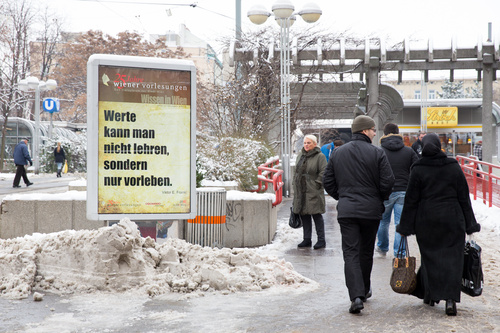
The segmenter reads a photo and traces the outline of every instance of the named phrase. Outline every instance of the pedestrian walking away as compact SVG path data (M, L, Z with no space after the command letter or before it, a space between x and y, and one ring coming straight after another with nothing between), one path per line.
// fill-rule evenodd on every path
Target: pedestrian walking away
M353 140L336 149L330 158L325 171L323 181L327 193L337 200L337 216L341 233L345 281L351 303L349 312L355 314L364 309L364 302L372 296L371 285L371 275L375 242L380 220L384 210L383 201L388 199L394 184L394 176L387 157L382 149L371 144L376 134L375 123L371 117L361 115L354 119L351 128Z
M417 286L412 295L422 299L424 303L432 306L442 300L446 300L445 311L447 315L453 316L457 314L456 303L460 302L465 240L465 235L480 231L480 226L476 221L471 204L468 185L461 167L455 159L447 157L441 149L441 143L438 136L434 133L430 133L423 138L422 158L412 166L400 223L395 230L404 236L415 235L421 253L421 265L417 273Z
M473 151L473 155L474 155L479 159L477 160L482 161L482 141L478 141L474 146Z
M62 177L61 173L65 162L66 162L66 159L64 150L61 146L61 142L57 142L57 146L54 150L54 157L57 169L57 177Z
M20 179L22 178L27 187L34 184L28 180L27 176L25 166L29 163L31 167L33 164L28 149L27 144L29 140L26 136L19 142L14 149L13 158L14 156L14 162L16 166L16 172L13 183L13 188L20 188Z
M304 146L297 156L296 163L296 170L293 182L294 189L293 208L293 213L301 215L303 226L303 241L298 246L299 248L312 247L312 220L314 220L317 237L317 241L313 249L320 249L326 247L324 220L322 214L325 214L325 201L324 190L322 180L324 171L327 163L325 156L317 145L317 138L313 135L306 135L304 138Z
M425 137L426 133L422 131L419 131L417 139L412 145L412 148L420 159L422 156L422 150L423 146L422 143L422 139Z
M413 149L404 145L403 138L399 133L399 127L395 124L389 123L384 126L384 135L380 140L381 146L389 160L395 179L394 186L388 200L384 201L385 210L382 216L377 234L377 238L376 251L384 256L389 250L389 228L393 211L394 213L394 223L396 227L399 224L404 202L404 199L410 173L411 165L419 159ZM396 258L402 236L396 232L394 237L393 248L394 257ZM407 252L403 247L403 255Z

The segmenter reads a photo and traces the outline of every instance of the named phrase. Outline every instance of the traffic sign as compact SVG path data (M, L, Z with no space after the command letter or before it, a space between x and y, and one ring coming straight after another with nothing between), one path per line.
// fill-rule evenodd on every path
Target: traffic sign
M60 111L60 102L58 98L44 98L43 103L42 102L44 111L51 113L58 112Z

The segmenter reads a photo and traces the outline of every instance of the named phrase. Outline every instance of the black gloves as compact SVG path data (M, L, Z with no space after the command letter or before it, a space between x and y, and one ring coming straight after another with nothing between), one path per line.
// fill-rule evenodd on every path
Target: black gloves
M33 167L33 162L32 161L29 162L31 167L32 165Z

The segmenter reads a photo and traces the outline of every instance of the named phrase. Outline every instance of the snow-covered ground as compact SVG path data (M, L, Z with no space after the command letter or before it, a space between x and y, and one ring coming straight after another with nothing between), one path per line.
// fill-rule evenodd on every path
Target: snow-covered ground
M179 239L170 239L160 245L151 239L141 237L136 224L125 217L119 224L95 230L70 230L48 234L37 234L11 239L0 239L0 295L5 298L25 298L34 290L43 290L55 293L90 293L97 291L120 292L133 289L145 295L157 295L174 292L188 293L254 291L275 287L298 288L315 286L314 282L295 272L292 266L281 258L286 250L294 247L301 231L292 229L282 222L278 227L278 235L273 243L257 249L241 248L214 249L191 244ZM500 209L495 207L489 208L479 200L472 201L476 218L483 228L483 232L494 232L500 239ZM63 200L83 194L81 192L71 191L59 194L16 194L6 197L12 199L36 200L49 196Z
M126 218L118 224L96 230L70 230L49 234L37 234L11 239L0 239L0 298L16 300L30 297L43 299L43 293L70 295L74 298L89 298L88 305L94 308L84 310L96 312L95 317L99 318L98 307L107 303L115 297L123 302L123 294L133 294L129 301L147 300L155 297L180 299L211 295L245 294L260 300L262 295L300 293L309 292L318 288L318 283L298 273L291 264L283 259L285 252L295 248L302 231L289 228L286 219L282 218L278 221L278 231L273 243L256 249L242 248L228 249L214 249L191 244L179 239L169 239L160 245L149 238L141 238L135 223ZM500 237L500 208L488 208L481 200L473 201L473 207L477 220L482 226L482 232L476 237L484 247L495 251L492 256L487 254L485 266L486 280L497 279L490 274L498 274L499 269L493 259L498 258L498 251L495 247ZM73 322L74 318L53 317L43 324L44 329L61 327L62 322ZM182 313L162 314L171 320L183 317Z

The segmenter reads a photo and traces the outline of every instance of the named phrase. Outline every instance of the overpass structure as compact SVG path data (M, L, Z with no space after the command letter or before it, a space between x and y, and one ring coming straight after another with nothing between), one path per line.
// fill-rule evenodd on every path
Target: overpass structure
M339 39L337 47L323 50L321 40L317 41L316 48L298 49L296 38L291 45L290 72L297 77L313 73L319 77L319 82L326 82L323 78L327 75L338 75L340 83L313 83L317 85L325 85L321 89L327 97L330 90L331 98L335 98L335 91L343 91L346 100L352 100L355 96L358 101L365 96L358 96L361 87L366 84L366 108L362 108L362 112L374 118L380 134L385 122L392 119L402 106L402 99L396 91L379 83L379 73L389 71L398 73L398 82L402 82L405 71L422 71L424 82L428 81L430 71L449 71L452 82L455 70L477 70L477 80L482 82L482 118L483 160L491 162L495 144L494 128L497 123L493 115L493 83L496 79L496 72L499 68L500 56L500 43L487 42L468 48L458 48L454 39L449 47L434 49L432 41L428 41L426 49L411 49L409 39L405 40L399 48L388 49L383 40L373 45L368 38L363 46L347 47L344 39ZM250 50L235 42L230 46L229 61L232 66L237 62L256 62L272 58L279 58L280 50L272 43L267 51ZM359 74L359 84L348 83L343 80L345 74ZM345 110L339 109L342 114L335 116L346 117ZM301 108L308 108L307 103L302 103ZM316 90L313 84L309 89ZM292 102L294 93L292 89ZM426 125L424 120L422 126Z

